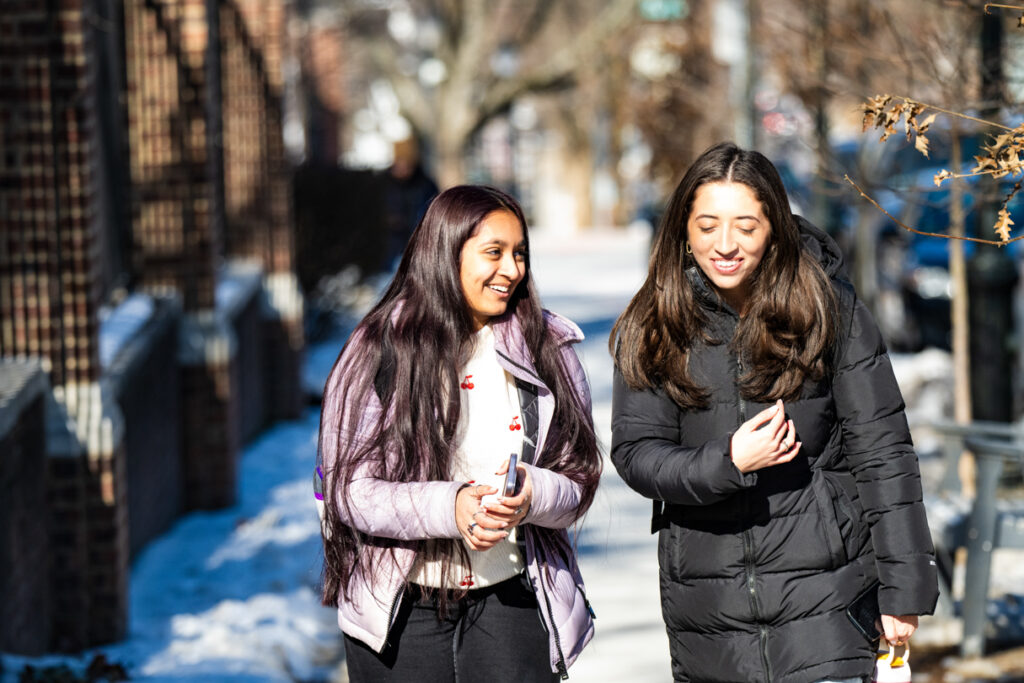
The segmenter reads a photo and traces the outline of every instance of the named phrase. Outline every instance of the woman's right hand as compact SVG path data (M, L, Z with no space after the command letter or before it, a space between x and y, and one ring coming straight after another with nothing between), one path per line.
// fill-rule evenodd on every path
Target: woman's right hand
M795 428L792 421L785 418L785 409L782 401L778 400L774 405L764 410L742 424L733 435L731 441L731 457L734 464L741 472L746 473L791 461L799 451L802 443L796 441Z
M508 525L489 516L481 501L483 497L497 493L497 489L491 486L481 484L462 487L457 494L455 504L455 518L458 529L471 549L481 551L489 549L508 536L508 532L504 530Z

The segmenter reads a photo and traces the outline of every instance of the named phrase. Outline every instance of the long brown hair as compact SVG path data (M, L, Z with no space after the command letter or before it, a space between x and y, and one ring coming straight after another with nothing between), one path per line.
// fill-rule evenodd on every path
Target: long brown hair
M755 151L744 150L731 143L720 143L706 150L690 167L673 193L653 247L647 279L613 327L608 344L625 381L632 389L661 388L682 408L706 408L710 392L693 380L688 367L689 354L696 343L729 343L736 354L742 354L746 371L738 381L744 398L765 402L797 399L806 380L821 380L828 371L838 318L836 300L829 278L818 261L803 249L799 229L777 170L766 157ZM771 227L768 249L750 280L748 299L732 340L715 339L708 328L709 319L694 285L714 291L688 251L687 225L697 190L708 182L732 182L746 184L760 201Z
M519 220L526 243L526 274L514 291L505 314L516 316L538 374L552 393L556 404L548 437L534 464L566 475L581 487L580 514L592 503L602 467L590 412L576 394L569 369L564 366L559 341L548 327L530 275L528 233L523 211L511 196L491 187L456 186L435 197L412 236L392 282L380 300L356 328L336 362L327 381L321 412L318 463L324 478L325 523L322 598L325 604L336 604L339 594L346 594L358 562L369 560L360 547L370 545L382 548L411 547L423 554L426 544L368 536L343 520L353 518L345 492L359 470L367 470L375 477L397 482L450 481L460 412L459 371L468 358L474 326L460 283L461 248L492 211L509 211ZM461 539L437 539L433 545L446 577L454 559L470 560ZM530 527L541 547L556 553L563 545L555 530ZM382 413L370 416L365 407L379 403ZM359 569L372 580L378 574L372 566ZM447 600L447 591L439 591L442 608Z

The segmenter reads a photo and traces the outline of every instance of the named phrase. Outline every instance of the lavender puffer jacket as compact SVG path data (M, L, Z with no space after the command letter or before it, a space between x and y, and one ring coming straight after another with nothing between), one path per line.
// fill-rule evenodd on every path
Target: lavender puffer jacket
M453 513L456 495L464 482L452 481L394 482L377 478L368 470L363 477L357 473L347 491L336 491L338 508L344 516L343 497L347 496L353 518L344 520L367 535L400 540L394 552L394 562L382 548L367 544L358 566L379 568L375 581L357 571L349 587L348 598L338 596L338 623L343 632L363 642L379 652L383 650L415 558L416 541L433 538L461 538ZM567 678L566 671L594 635L592 611L585 595L583 581L573 553L551 557L544 556L530 525L557 529L566 549L571 547L565 529L579 518L580 488L564 475L532 465L535 458L525 452L522 463L532 480L533 493L529 512L523 522L527 571L538 600L541 618L547 629L552 670ZM554 411L554 396L537 374L518 321L512 314L495 319L493 327L499 364L535 395L536 418L524 420L527 438L535 444L534 454L542 452ZM564 317L544 311L549 331L559 343L576 391L588 412L591 406L588 379L571 345L584 339L580 328ZM321 431L336 433L340 425L331 418L341 413L329 403L341 395L338 362L327 383ZM368 428L382 418L382 406L371 391L369 402L363 409L359 422ZM336 439L322 439L324 470L328 470L339 456L335 449ZM351 343L345 353L358 352L359 343ZM528 406L523 406L524 417L528 416Z

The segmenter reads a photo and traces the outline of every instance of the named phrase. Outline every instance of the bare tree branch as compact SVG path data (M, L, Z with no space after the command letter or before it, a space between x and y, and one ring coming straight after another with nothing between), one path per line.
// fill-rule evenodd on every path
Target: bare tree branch
M534 2L523 24L517 31L515 36L517 44L523 44L531 41L533 37L540 33L541 29L548 20L551 11L557 4L548 0L539 0L538 2Z
M369 55L375 66L383 73L387 74L398 99L403 112L409 119L414 128L421 131L430 130L437 125L435 110L422 87L415 78L403 72L398 63L399 51L393 41L373 40L368 42Z
M973 242L992 245L1001 247L1013 242L1024 239L1024 234L1004 241L989 240L978 238L922 231L911 227L905 224L896 218L882 207L879 203L858 186L847 174L844 178L849 184L855 188L862 197L873 205L886 216L895 224L905 230L918 235L937 237L947 239Z
M602 41L628 22L635 9L636 0L614 0L582 31L567 45L557 52L543 64L514 78L498 81L484 96L479 109L478 121L482 122L507 106L517 97L524 93L546 87L566 78L585 61L592 58L599 51Z

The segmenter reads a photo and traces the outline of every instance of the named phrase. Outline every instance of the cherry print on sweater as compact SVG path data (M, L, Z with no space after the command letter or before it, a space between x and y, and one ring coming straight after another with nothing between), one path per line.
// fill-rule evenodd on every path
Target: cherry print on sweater
M518 423L520 416L516 416L512 418L512 422L509 426L509 431L518 431L522 429L522 425Z
M471 354L458 375L460 406L459 426L455 437L457 446L450 465L449 477L454 481L466 481L471 486L485 486L488 492L481 499L483 504L495 503L505 477L496 473L512 452L521 453L522 436L526 430L519 403L519 395L515 380L498 361L494 331L488 324L474 335ZM442 575L440 560L422 558L408 575L410 582L436 588L467 589L475 590L496 584L521 572L526 560L513 538L508 537L486 552L470 552L466 565L459 560L449 567L449 575ZM520 429L516 431L514 417L518 419Z

